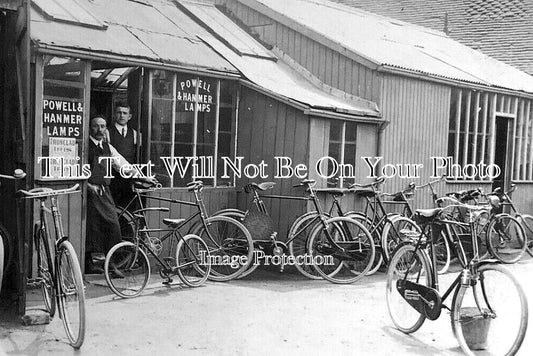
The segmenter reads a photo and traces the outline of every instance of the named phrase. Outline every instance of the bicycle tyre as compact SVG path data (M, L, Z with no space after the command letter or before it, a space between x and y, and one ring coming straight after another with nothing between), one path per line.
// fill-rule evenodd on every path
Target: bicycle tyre
M211 258L211 272L208 277L210 280L222 282L234 279L241 275L253 262L254 244L251 236L249 232L243 224L233 218L226 216L221 215L217 216L212 216L206 219L206 225L209 229L209 233L203 224L197 227L197 231L191 231L191 233L202 238L208 247ZM239 266L235 267L231 267L231 261L239 259ZM212 263L214 258L216 263Z
M409 334L415 332L421 327L427 317L420 313L409 304L405 300L397 289L397 285L398 281L405 279L431 287L433 284L430 261L425 250L416 249L416 257L412 256L415 251L415 246L406 242L399 245L392 255L387 271L386 294L387 305L389 314L396 328L404 333Z
M218 216L220 215L230 217L242 223L246 216L246 212L236 209L223 209L213 214L213 216ZM254 240L254 246L253 261L240 275L235 278L239 279L243 278L254 272L258 267L260 263L256 259L257 247ZM201 226L201 222L197 222L198 226Z
M313 260L313 266L323 278L333 283L340 284L344 284L353 283L363 278L370 269L374 260L375 252L374 242L371 235L364 225L353 219L346 217L337 217L326 220L327 231L322 224L317 225L311 233L308 243L307 250ZM325 232L333 237L330 237L341 247L346 251L341 251L331 244Z
M522 343L526 334L528 319L528 306L526 297L522 288L514 276L503 266L496 264L486 264L479 267L475 279L475 285L459 285L456 289L453 296L451 318L452 329L463 351L468 355L515 355ZM472 332L474 328L478 329L475 338Z
M373 263L370 269L366 274L367 276L375 274L383 264L384 262L382 243L382 240L378 228L373 229L372 220L365 215L361 213L354 212L350 212L343 215L356 220L364 225L371 234L373 238L374 242L375 250L375 255Z
M121 233L121 237L123 241L133 241L135 234L136 228L136 224L135 220L133 216L130 212L119 206L115 206L115 210L117 214Z
M14 241L12 236L4 226L0 224L0 236L3 249L3 260L2 264L3 270L3 275L8 271L12 264L14 256Z
M317 224L321 224L318 219L315 223L311 223L319 214L315 211L311 211L300 216L292 223L288 233L288 241L290 241L288 247L290 255L296 259L300 259L302 258L297 256L304 256L304 263L295 263L295 267L299 273L308 278L314 280L319 280L323 278L312 265L305 263L305 257L308 253L307 248L307 243L309 239L310 233ZM304 226L305 230L300 231ZM309 223L309 227L305 225Z
M73 247L69 241L63 241L59 246L58 250L57 281L57 288L59 295L59 304L60 316L62 320L70 343L75 349L79 349L83 345L85 334L85 293L82 274L76 253Z
M35 241L37 252L37 276L42 280L41 285L42 293L45 306L51 317L55 316L56 308L56 295L53 277L54 273L53 263L51 250L49 239L45 236L49 236L41 226L37 226L35 230Z
M526 243L525 236L520 223L517 219L507 214L498 214L490 223L488 229L487 240L490 253L501 262L509 264L519 261L526 249Z
M390 260L391 255L398 245L405 241L413 241L420 237L421 233L421 229L416 224L413 220L403 216L394 216L390 218L390 220L385 222L381 238L381 244L383 251L384 259L386 263Z
M520 221L523 228L526 240L526 251L527 251L529 255L533 257L533 216L529 215L522 215L517 217L519 221Z
M210 257L207 245L205 243L200 237L191 234L183 237L178 243L176 250L176 254L177 272L179 277L183 283L190 287L197 287L203 285L207 280L211 270Z
M434 244L436 261L437 273L440 274L444 274L448 271L451 261L451 254L449 242L447 237L443 229L438 239Z
M148 283L150 275L150 266L148 258L143 250L132 242L124 241L112 247L106 256L104 264L104 273L106 281L110 289L118 296L124 298L132 298L141 294ZM123 275L117 274L116 270Z

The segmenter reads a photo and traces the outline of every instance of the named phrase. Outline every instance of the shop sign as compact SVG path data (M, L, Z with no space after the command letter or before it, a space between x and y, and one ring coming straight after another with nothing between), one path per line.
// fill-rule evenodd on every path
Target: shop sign
M193 78L179 82L176 94L176 98L178 105L178 111L194 112L196 107L198 112L206 112L208 113L212 111L212 104L214 104L214 99L211 91L215 86L205 80ZM196 88L198 88L198 94L196 94Z
M76 101L49 99L43 99L43 128L47 137L69 137L81 139L83 123L83 103Z

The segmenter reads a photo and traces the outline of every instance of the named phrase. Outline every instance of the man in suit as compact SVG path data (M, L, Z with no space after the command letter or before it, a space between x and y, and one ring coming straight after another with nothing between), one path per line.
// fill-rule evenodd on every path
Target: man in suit
M126 103L120 102L116 104L113 126L109 130L109 138L110 142L123 157L130 163L137 163L137 144L139 137L138 133L135 129L128 127L128 123L132 118L130 106ZM115 202L118 206L125 207L131 200L133 196L131 188L131 180L123 178L119 176L112 180L110 187L113 198Z
M86 249L86 273L103 273L102 269L94 264L92 260L92 253L107 253L113 246L121 241L121 232L113 198L109 188L112 179L107 176L107 161L100 158L111 157L117 157L111 160L114 171L112 176L117 176L120 168L130 163L112 146L104 140L108 128L104 116L98 115L90 120L90 139L88 152L91 175L88 180L87 201L87 226ZM155 178L142 178L148 182L156 184ZM113 271L120 276L121 272L112 266ZM135 173L131 170L125 173Z

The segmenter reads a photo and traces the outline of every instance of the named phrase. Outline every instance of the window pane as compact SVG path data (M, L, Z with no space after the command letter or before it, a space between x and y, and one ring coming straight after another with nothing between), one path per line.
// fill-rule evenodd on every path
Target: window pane
M343 139L341 138L342 132L342 130L343 122L338 120L331 120L330 123L330 132L329 136L330 142L333 141L339 142Z
M357 126L355 123L351 122L347 122L346 124L345 141L348 142L354 143L356 142L357 132Z

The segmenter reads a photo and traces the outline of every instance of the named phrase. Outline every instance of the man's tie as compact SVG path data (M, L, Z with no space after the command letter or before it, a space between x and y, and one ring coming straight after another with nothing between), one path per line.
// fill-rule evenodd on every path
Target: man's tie
M122 131L122 136L125 137L126 137L126 130L123 126Z

